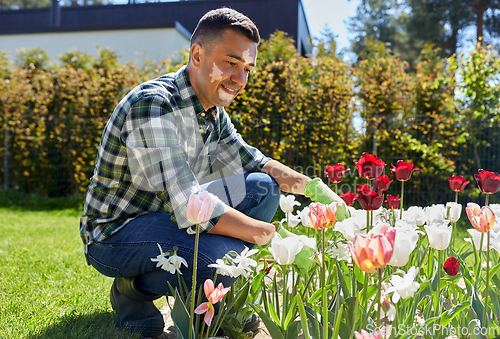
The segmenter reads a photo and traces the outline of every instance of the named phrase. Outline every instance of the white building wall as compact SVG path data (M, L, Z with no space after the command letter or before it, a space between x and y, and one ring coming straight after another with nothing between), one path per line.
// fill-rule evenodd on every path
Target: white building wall
M189 45L189 39L175 28L155 28L153 29L135 29L75 32L38 33L24 34L0 35L0 50L8 52L14 60L18 50L23 47L28 48L38 47L46 51L52 59L59 61L58 56L72 50L77 50L85 52L91 55L98 56L96 45L100 48L108 48L116 52L119 56L118 61L122 63L130 61L136 61L138 65L142 65L145 58L157 62L175 54L180 49Z

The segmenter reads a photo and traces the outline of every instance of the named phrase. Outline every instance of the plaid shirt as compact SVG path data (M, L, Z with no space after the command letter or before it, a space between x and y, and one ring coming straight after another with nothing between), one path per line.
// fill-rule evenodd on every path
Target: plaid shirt
M185 228L188 233L194 233L194 225L187 219L186 208L189 196L200 191L199 180L212 170L215 159L228 166L236 174L259 171L268 160L259 150L248 145L237 132L223 108L215 107L205 111L195 94L183 66L178 72L164 75L157 79L146 82L136 87L118 104L106 126L100 143L94 171L89 187L80 221L80 233L86 249L90 243L101 241L119 230L135 217L148 213L170 213L180 228ZM200 227L200 231L208 231L214 227L224 209L224 203L212 195L214 209L210 221Z

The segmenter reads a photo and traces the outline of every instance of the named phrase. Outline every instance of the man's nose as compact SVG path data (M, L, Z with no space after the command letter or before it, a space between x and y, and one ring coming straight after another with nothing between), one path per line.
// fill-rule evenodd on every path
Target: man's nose
M237 84L242 88L246 86L247 80L248 79L247 74L244 69L238 69L233 75L231 78L232 81Z

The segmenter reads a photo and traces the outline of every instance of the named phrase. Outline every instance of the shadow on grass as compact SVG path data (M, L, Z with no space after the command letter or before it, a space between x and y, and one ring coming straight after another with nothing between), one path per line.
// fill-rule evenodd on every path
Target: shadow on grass
M132 333L120 330L115 327L116 315L111 312L98 312L94 313L81 315L65 315L59 322L28 336L27 339L69 339L73 338L84 339L140 339L141 335L137 333Z

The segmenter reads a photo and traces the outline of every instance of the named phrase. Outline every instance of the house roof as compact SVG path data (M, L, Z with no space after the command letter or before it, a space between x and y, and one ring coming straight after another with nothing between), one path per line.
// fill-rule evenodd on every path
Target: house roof
M243 13L255 22L260 32L262 38L267 38L277 30L283 31L295 39L298 51L304 55L309 54L312 49L310 45L310 34L301 0L195 0L193 1L178 1L154 3L118 5L83 6L61 7L56 20L52 8L42 8L18 10L8 10L0 11L0 35L10 34L52 32L61 32L121 29L131 29L169 27L177 27L185 36L190 36L202 16L210 10L222 7L230 7Z

